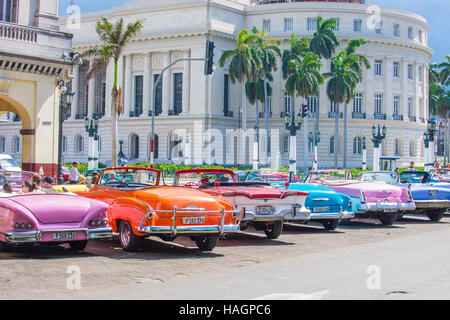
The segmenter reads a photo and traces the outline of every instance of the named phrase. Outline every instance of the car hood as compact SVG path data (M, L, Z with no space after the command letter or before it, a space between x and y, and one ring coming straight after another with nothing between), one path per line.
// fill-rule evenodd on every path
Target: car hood
M402 196L402 188L400 187L389 185L385 183L373 182L354 182L350 181L349 183L341 183L331 184L325 185L335 191L355 197L359 198L361 189L363 191L369 202L379 199L394 201L398 201Z
M100 202L76 196L58 194L60 195L46 194L35 194L31 195L24 195L10 198L10 200L22 206L35 216L38 221L43 224L53 224L76 223L80 223L87 215L96 211L106 210L107 206Z
M236 195L234 196L245 196L252 199L278 199L285 198L282 196L287 195L287 192L292 193L292 196L296 196L301 195L307 196L309 194L306 192L291 192L285 188L263 187L241 187L238 186L234 187L223 187L206 189L202 190L212 195L222 195L226 193L231 193Z

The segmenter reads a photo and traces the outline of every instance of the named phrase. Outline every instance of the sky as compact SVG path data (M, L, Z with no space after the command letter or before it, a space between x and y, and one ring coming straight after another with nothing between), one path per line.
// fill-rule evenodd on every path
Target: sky
M435 50L435 54L431 61L436 62L440 62L444 60L444 54L450 54L450 41L448 41L448 33L450 30L450 0L366 0L370 4L394 8L402 9L417 13L425 17L430 25L429 42L430 47ZM113 7L122 5L126 3L136 1L134 0L73 0L75 5L80 6L82 13L109 9ZM71 0L60 0L60 16L66 15L67 8L70 4Z

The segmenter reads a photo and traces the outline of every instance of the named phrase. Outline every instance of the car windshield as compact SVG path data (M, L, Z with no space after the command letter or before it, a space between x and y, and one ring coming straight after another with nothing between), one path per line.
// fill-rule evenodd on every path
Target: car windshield
M449 177L450 179L450 170L448 169L435 169L435 174L440 175L438 176Z
M30 181L36 174L32 172L19 172L0 170L0 190L2 190L5 183L7 183L11 184L13 189L18 190L20 190L24 181Z
M400 176L401 183L424 183L427 181L425 181L428 175L426 172L402 172Z
M396 184L398 180L398 176L396 173L384 172L365 172L360 174L359 180L364 181L369 181L384 182L388 184Z
M319 171L317 172L311 172L307 177L305 182L309 183L313 182L332 181L338 181L347 180L347 172L343 171Z
M14 161L16 160L10 159L0 159L0 166L1 168L5 168L18 167L18 164Z
M235 182L232 173L225 172L205 171L196 171L194 172L182 172L177 174L174 181L174 186L180 186L200 188L205 188L217 186L217 184L234 184Z
M156 186L164 182L160 178L160 172L151 169L129 168L120 168L118 169L106 169L102 172L101 177L98 182L99 186L100 185L123 188L136 188L152 186Z

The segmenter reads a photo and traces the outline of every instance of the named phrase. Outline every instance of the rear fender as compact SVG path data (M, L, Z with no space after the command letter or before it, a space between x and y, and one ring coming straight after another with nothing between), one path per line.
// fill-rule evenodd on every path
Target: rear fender
M152 208L145 203L134 198L130 197L123 197L115 200L112 204L108 210L108 215L110 224L113 228L113 232L118 232L118 221L128 221L132 228L135 235L142 236L146 235L138 232L138 228L146 217L148 213Z

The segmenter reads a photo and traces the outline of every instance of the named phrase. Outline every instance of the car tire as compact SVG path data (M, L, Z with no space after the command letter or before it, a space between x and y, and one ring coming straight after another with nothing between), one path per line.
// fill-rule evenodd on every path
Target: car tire
M438 222L443 218L446 211L447 210L441 209L437 209L439 210L434 210L427 213L428 218L432 221L434 222Z
M7 245L6 243L0 241L0 252L5 251L6 251Z
M379 218L383 225L390 226L394 224L394 223L397 219L398 215L396 214L381 214L380 218Z
M125 251L132 252L136 252L141 250L142 249L143 241L143 237L142 237L135 235L129 222L127 221L121 221L119 225L119 238L120 244L123 250Z
M201 238L195 238L194 240L196 244L200 251L207 252L213 251L216 246L217 246L219 238L217 237L203 237Z
M88 241L86 240L84 241L74 241L69 243L71 249L75 251L83 251L86 247L88 243Z
M397 219L397 221L399 221L403 220L404 216L404 214L398 214Z
M283 222L281 221L277 221L273 223L265 226L264 231L267 237L272 240L277 239L279 238L283 230Z
M323 227L324 225L325 230L329 231L333 231L337 228L339 224L339 220L338 219L335 219L331 220L326 220L322 222Z

